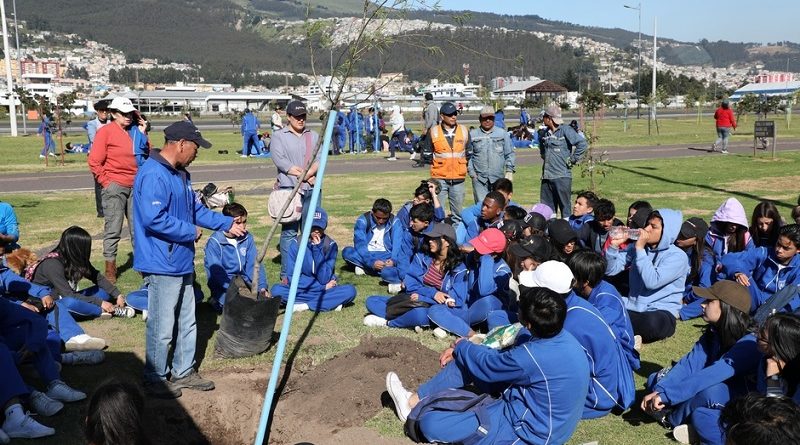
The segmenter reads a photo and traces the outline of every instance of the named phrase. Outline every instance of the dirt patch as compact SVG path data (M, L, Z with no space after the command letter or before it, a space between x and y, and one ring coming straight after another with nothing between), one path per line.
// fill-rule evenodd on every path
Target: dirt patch
M414 388L435 374L438 369L438 353L410 339L395 337L374 338L366 335L358 346L311 369L297 365L275 410L269 444L288 444L305 443L322 444L361 443L394 445L410 443L405 439L382 438L374 431L364 427L365 422L379 413L383 407L386 373L395 370L410 388ZM154 443L231 445L254 442L269 369L254 369L216 371L203 374L215 381L216 390L208 392L184 391L184 395L177 401L148 400L147 423Z
M784 192L788 190L795 190L798 182L800 182L800 176L782 176L780 177L767 177L755 179L740 180L722 184L718 187L733 190L741 190L745 191L762 190L777 192Z

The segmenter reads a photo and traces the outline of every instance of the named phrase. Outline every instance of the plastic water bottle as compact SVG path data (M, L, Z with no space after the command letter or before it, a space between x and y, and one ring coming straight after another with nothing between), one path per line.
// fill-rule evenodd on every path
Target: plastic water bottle
M623 226L613 226L610 232L611 238L622 238L624 237L631 240L637 240L639 237L639 229L634 229Z

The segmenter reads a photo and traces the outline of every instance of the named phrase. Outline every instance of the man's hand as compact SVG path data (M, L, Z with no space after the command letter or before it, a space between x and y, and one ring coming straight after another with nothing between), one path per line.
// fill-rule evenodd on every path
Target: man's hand
M659 411L663 409L666 405L662 401L658 392L652 392L643 398L641 405L641 409L646 412L649 411Z
M411 301L417 301L419 298L419 294L417 293L411 293L409 297Z
M335 279L331 279L326 285L325 288L326 290L331 289L331 288L336 286L337 285L337 281Z
M506 171L505 174L505 178L511 181L513 181L513 172L509 171Z
M231 234L237 237L244 236L247 232L246 227L241 221L241 219L234 219L234 223L228 231Z
M311 233L309 238L312 245L317 245L321 243L321 237L319 233L315 231Z
M23 307L33 312L39 313L40 312L38 308L34 305L30 304L26 302L22 302L21 305Z
M116 306L121 307L125 307L126 303L125 296L122 294L120 294L116 299Z
M308 177L305 181L307 183L311 186L312 186L315 184L316 178L315 176L310 176L312 177Z

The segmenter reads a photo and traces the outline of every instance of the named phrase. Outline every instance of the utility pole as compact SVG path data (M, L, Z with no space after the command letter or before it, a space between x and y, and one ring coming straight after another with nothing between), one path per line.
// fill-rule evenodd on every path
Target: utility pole
M657 98L656 94L657 84L656 80L657 72L657 36L656 38L657 30L657 17L654 17L653 49L653 58L652 81L652 89L651 112L651 119L656 126L656 129L658 133L657 114Z
M15 35L17 56L18 64L18 85L22 85L22 59L20 50L19 37L19 30L17 18L16 5L16 0L12 1L13 8ZM20 97L21 107L21 111L23 126L23 134L27 134L27 126L26 107L24 103Z
M3 44L5 59L6 76L9 106L9 112L11 132L11 136L15 137L18 136L17 127L16 113L15 96L13 90L12 71L10 62L8 38L4 0L0 0L0 20L2 20Z
M642 51L641 26L641 11L642 13L641 3L638 3L638 7L634 7L626 5L623 6L628 9L637 10L638 12L638 55L637 78L637 119L640 119L640 109L641 87L641 73Z

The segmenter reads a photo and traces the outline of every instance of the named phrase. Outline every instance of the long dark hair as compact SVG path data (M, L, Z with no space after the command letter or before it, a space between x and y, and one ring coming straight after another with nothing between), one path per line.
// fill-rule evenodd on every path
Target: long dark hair
M749 314L741 311L738 309L719 299L721 314L719 320L714 324L712 328L719 338L721 346L721 354L726 352L740 339L749 332L752 332L752 322Z
M696 241L694 246L691 249L693 254L691 264L691 269L688 275L687 280L688 283L695 283L695 280L698 278L703 261L703 257L707 251L711 252L711 248L706 244L705 237L695 237Z
M751 224L749 229L751 238L755 244L759 246L772 247L776 244L778 238L782 220L777 207L771 201L762 201L756 205L752 213ZM772 224L768 232L763 235L759 233L758 226L758 219L763 217L772 219Z
M439 251L442 249L442 239L447 240L449 245L446 257L442 265L442 275L454 270L458 265L464 263L463 255L456 242L447 236L443 236L435 238L429 238L436 243ZM423 253L431 257L435 255L431 251L428 243L424 243L421 249Z
M60 259L64 265L66 277L71 281L76 282L89 275L92 268L90 261L91 247L92 240L90 234L84 229L78 226L72 226L63 231L58 244L52 251L58 253Z
M764 323L761 331L767 334L767 341L770 355L786 364L780 371L780 375L788 383L788 396L793 398L800 378L800 317L794 314L782 313L776 313L768 318Z
M85 433L88 443L95 445L147 445L151 443L145 435L142 420L144 409L144 398L138 387L131 383L118 381L110 381L100 386L90 398L85 427Z

